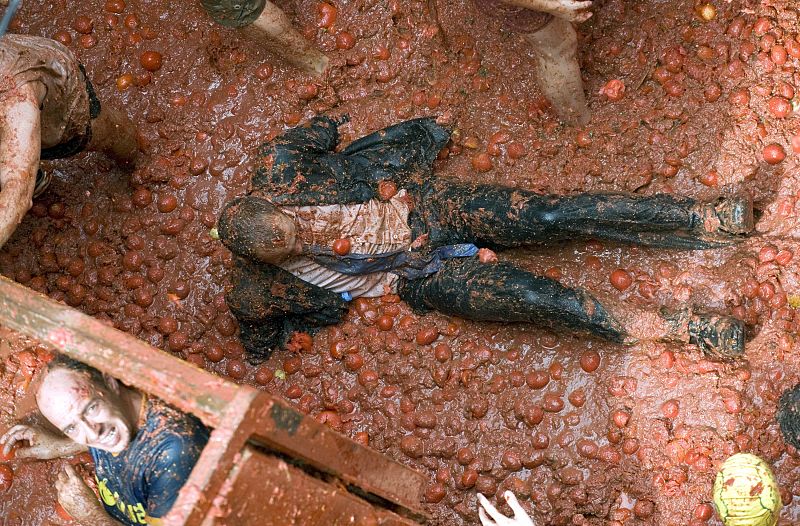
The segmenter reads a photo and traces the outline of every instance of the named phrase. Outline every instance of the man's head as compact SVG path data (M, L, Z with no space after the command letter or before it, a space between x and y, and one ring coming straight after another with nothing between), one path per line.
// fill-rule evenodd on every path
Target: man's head
M227 204L221 214L218 224L219 235L225 246L238 255L246 258L255 259L274 264L278 264L290 256L301 253L302 247L294 220L265 199L253 196L246 196L235 199Z
M135 417L131 417L125 409L125 403L120 395L123 388L116 380L105 377L98 371L86 365L59 355L48 365L36 394L37 404L41 413L69 438L80 444L118 454L129 445L135 428Z

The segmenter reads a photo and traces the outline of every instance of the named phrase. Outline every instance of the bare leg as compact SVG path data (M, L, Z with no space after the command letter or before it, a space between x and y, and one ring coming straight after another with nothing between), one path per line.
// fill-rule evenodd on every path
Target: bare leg
M123 113L107 104L103 104L100 114L91 121L92 133L92 138L88 146L89 150L101 151L121 164L130 164L135 160L138 150L136 139L136 127L130 119Z
M31 206L40 149L40 118L38 98L33 83L17 88L17 92L6 99L0 108L0 175L0 248L9 239L28 210ZM43 85L38 88L43 91Z
M540 86L546 97L564 120L573 125L584 125L589 121L590 115L586 102L577 55L577 34L569 21L556 17L539 31L525 35L526 39L533 44L533 48L537 63L537 74Z
M313 74L322 74L328 66L329 58L309 43L291 24L290 20L282 10L267 0L265 6L258 18L251 24L269 37L269 47L294 65Z

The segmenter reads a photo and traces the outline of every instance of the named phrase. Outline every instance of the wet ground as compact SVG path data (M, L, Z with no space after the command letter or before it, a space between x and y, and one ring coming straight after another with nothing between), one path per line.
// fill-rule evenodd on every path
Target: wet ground
M255 37L214 26L195 2L88 0L26 2L12 31L61 39L82 59L102 101L122 106L139 126L140 159L134 171L122 172L97 153L49 165L59 173L0 254L1 273L215 372L286 397L327 424L430 476L427 498L436 524L477 524L476 491L495 496L510 487L541 524L654 525L719 524L708 505L716 467L736 450L759 454L774 466L784 499L783 524L800 521L800 456L783 442L773 417L780 392L798 382L798 238L797 122L791 111L800 54L797 13L787 2L715 2L715 18L706 22L689 1L655 2L595 1L594 16L580 27L580 56L593 120L581 130L562 126L538 91L526 40L476 11L470 0L435 0L437 17L425 1L338 1L333 24L316 1L280 2L301 30L332 58L333 68L323 80L300 74L267 50ZM757 235L738 247L703 253L663 252L589 242L499 254L500 258L644 309L692 303L705 310L736 315L749 323L747 360L729 365L707 360L695 346L645 343L629 348L535 328L469 323L436 315L416 316L393 297L355 302L347 323L315 335L313 346L289 345L257 369L243 362L235 323L223 299L230 254L208 235L224 202L247 191L251 157L259 143L314 115L350 113L352 120L342 128L344 142L403 119L450 111L459 132L436 167L441 176L496 182L552 193L598 190L666 192L707 199L741 190L752 193L761 212ZM51 487L59 464L7 461L15 479L0 499L0 525L60 524ZM38 356L35 344L14 338L4 351L1 430L27 411L25 378ZM619 101L598 93L610 80L622 80L626 90ZM146 50L162 54L161 68L149 73L139 59ZM629 273L630 285L619 291L608 279L617 268Z

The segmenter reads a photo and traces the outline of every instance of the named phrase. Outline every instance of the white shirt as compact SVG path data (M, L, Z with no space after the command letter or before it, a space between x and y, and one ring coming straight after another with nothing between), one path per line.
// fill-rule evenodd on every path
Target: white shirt
M409 207L405 199L406 191L402 190L388 201L374 199L364 203L347 205L293 206L282 207L282 211L295 219L300 237L304 243L331 248L334 241L341 238L348 238L351 243L350 253L375 254L409 248L411 241L411 231L408 225ZM349 292L352 297L376 297L396 291L398 276L388 272L384 272L355 276L350 276L325 268L306 256L295 256L278 265L304 281L338 293Z

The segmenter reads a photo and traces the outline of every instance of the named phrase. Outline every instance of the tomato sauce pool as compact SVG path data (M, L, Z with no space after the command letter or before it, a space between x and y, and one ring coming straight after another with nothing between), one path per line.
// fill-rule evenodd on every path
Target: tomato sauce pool
M797 521L800 509L792 500L800 491L799 456L783 442L773 417L780 392L798 382L798 247L796 157L800 142L792 111L800 50L796 20L787 0L755 5L737 0L696 7L692 1L595 1L592 19L578 26L580 59L592 120L580 130L562 125L537 87L528 40L475 9L470 0L281 2L295 26L331 59L331 72L319 79L294 70L251 35L214 25L196 2L53 1L23 5L10 31L56 38L79 56L100 97L126 109L139 127L140 162L127 172L95 153L49 164L56 177L0 253L0 273L218 374L278 394L334 429L422 472L430 480L425 495L435 524L477 525L476 492L493 498L510 488L538 523L566 525L653 525L720 524L709 506L715 471L724 459L739 450L759 455L773 466L784 500L782 523ZM709 360L693 345L646 343L627 348L543 328L470 323L434 314L418 317L394 296L355 302L345 323L296 340L258 367L247 364L224 294L232 256L210 232L225 201L246 192L257 145L316 114L350 114L341 132L344 142L410 117L449 114L458 131L435 165L441 176L509 185L550 193L589 191L667 192L709 200L735 189L752 193L760 210L757 235L736 247L704 253L669 252L589 242L497 253L497 257L612 299L651 308L689 304L743 319L748 325L747 361L725 364ZM52 488L60 463L26 463L9 458L0 485L0 514L8 525L63 524ZM1 432L31 405L25 364L38 357L35 343L9 336L2 346Z

